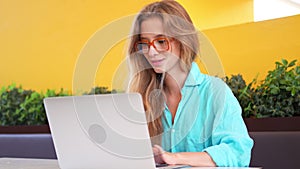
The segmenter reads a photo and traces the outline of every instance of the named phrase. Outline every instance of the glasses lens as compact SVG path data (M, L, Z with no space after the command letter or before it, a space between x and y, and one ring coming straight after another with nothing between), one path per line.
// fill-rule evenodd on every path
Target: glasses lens
M136 46L138 51L142 53L147 53L149 48L148 43L139 42L139 44L138 42Z
M169 47L169 43L167 39L163 38L158 39L154 40L154 45L158 51L167 51Z
M164 38L160 38L153 40L153 42L141 41L136 43L136 48L139 53L141 53L145 54L149 52L150 45L151 46L152 46L159 52L163 52L168 50L169 48L169 43L168 39Z

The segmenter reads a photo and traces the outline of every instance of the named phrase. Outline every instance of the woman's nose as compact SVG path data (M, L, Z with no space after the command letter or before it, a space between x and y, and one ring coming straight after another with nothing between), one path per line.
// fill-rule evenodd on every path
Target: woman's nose
M155 48L151 45L149 48L149 50L148 54L151 58L151 56L155 56L155 55L159 54Z

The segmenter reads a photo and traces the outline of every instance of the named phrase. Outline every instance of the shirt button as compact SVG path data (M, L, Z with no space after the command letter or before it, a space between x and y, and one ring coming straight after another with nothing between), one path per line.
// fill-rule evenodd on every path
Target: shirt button
M175 129L171 129L171 132L174 133L175 131Z

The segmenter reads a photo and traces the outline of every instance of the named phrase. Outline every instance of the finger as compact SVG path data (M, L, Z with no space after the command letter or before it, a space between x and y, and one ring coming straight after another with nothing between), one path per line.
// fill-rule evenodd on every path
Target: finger
M160 153L164 153L165 151L162 149L163 148L158 145L154 145L154 149L155 147Z
M154 155L158 155L160 151L159 150L158 148L154 147L152 149Z

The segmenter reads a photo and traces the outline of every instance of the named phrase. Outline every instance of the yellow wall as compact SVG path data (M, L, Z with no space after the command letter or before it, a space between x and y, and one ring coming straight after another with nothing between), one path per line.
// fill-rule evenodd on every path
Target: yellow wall
M208 30L204 31L214 45L222 61L226 74L228 75L241 73L248 83L259 74L258 79L263 79L269 70L273 70L275 67L275 61L281 61L282 57L290 61L297 59L300 65L300 15L294 16L260 22L243 24Z
M2 0L0 4L0 86L7 85L13 83L22 84L24 88L39 90L64 88L72 90L73 75L78 57L84 46L94 33L108 24L124 16L134 14L139 11L141 7L154 0L126 0L120 1L116 0L104 1L58 0L47 0L43 1L35 0L23 1L19 0ZM227 74L243 73L248 79L254 77L257 72L265 72L271 68L275 59L283 57L299 58L299 38L295 38L299 33L299 16L276 20L257 23L248 23L253 21L253 7L252 0L229 0L225 1L207 0L179 0L186 8L199 29L204 30L215 46L220 56ZM106 55L105 60L98 64L98 71L94 82L99 85L109 86L111 78L114 74L116 68L122 59L124 52L124 39L121 39ZM123 31L129 29L127 26L118 28ZM105 66L99 67L100 63Z
M223 0L225 1L219 0L178 0L186 9L191 16L194 23L198 29L203 30L215 28L217 27L221 27L243 23L251 22L254 20L253 9L253 0Z
M8 85L14 82L17 84L22 84L24 88L40 90L44 90L48 88L55 89L65 88L70 90L72 86L73 73L78 55L86 42L98 29L112 21L121 17L138 12L141 7L154 0L124 0L96 1L66 0L30 0L26 1L18 0L4 0L0 2L0 58L0 86Z

